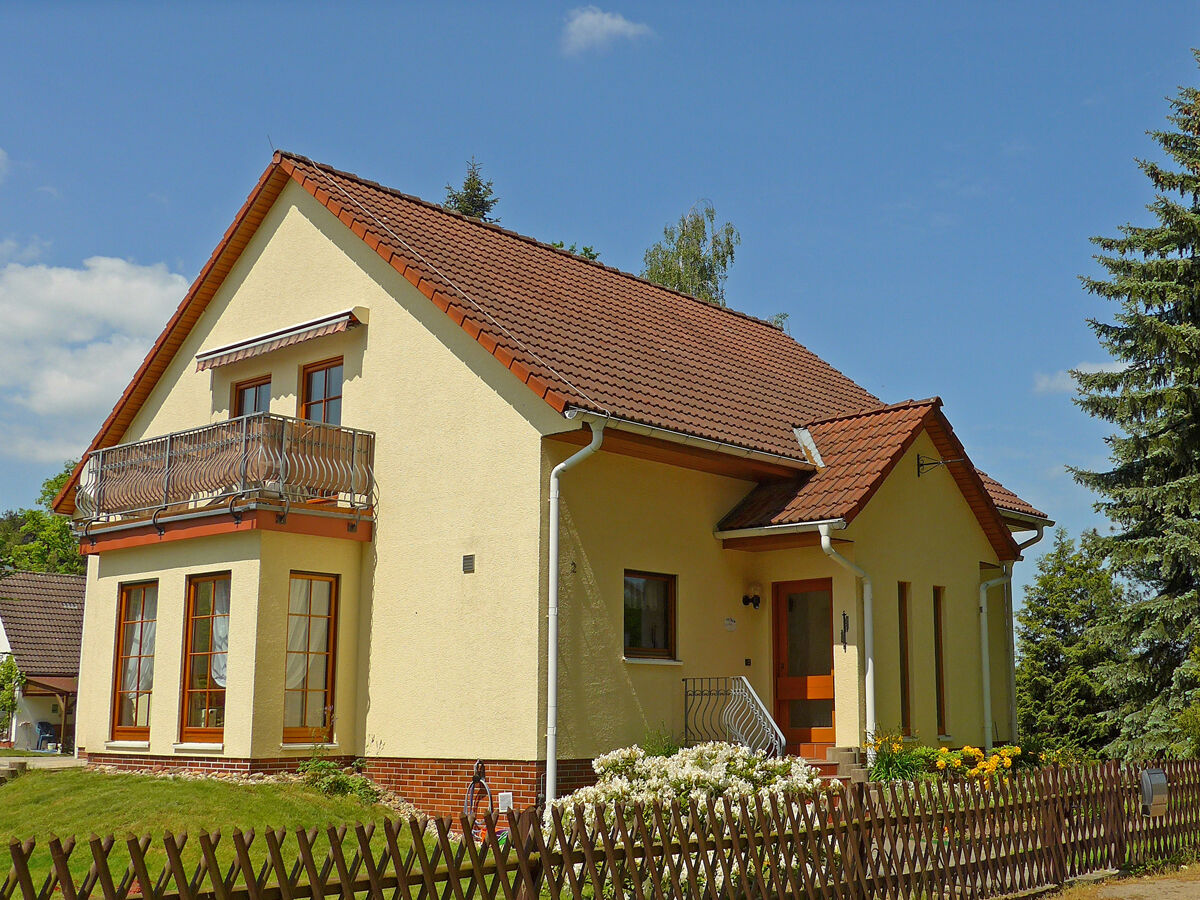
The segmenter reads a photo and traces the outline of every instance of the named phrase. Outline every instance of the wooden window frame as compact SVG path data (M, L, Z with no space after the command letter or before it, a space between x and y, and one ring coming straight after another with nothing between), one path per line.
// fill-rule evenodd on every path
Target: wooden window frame
M325 683L325 707L329 712L327 726L320 728L286 726L286 699L289 692L286 679L287 656L289 652L287 644L287 626L285 625L284 727L282 733L282 744L307 743L327 743L333 740L335 704L337 640L340 605L340 575L303 571L290 571L289 576L289 604L286 615L288 626L292 615L290 608L291 582L297 578L313 581L324 581L330 583L330 612L327 636L328 645L326 651L327 663ZM297 692L308 694L307 683L308 670L306 666L304 687ZM313 618L310 608L309 619Z
M300 380L298 418L307 421L317 422L308 415L310 407L316 404L321 404L323 408L327 402L335 399L344 402L344 383L345 373L343 356L337 356L304 365L301 369ZM327 396L317 401L312 400L309 395L309 375L319 370L332 368L339 365L343 367L342 392L335 396ZM342 424L340 415L338 425Z
M668 586L667 603L667 623L668 645L665 649L641 648L625 646L624 618L622 623L622 635L623 657L635 659L654 659L673 660L677 659L676 611L677 601L677 575L627 569L623 572L623 589L625 578L639 578L666 582ZM622 613L624 617L624 602L622 603Z
M144 741L149 739L149 724L142 726L123 726L118 724L121 693L121 680L122 664L125 659L132 658L123 656L125 628L129 623L126 613L131 591L154 587L156 592L155 639L155 651L157 646L157 598L158 580L146 580L120 584L118 588L118 603L116 627L116 641L114 647L114 664L113 685L111 696L110 734L113 741L122 740ZM153 684L149 691L133 691L134 694L147 694L147 704L151 701L153 693ZM149 654L139 653L139 658L149 657L154 658L155 652ZM143 623L150 620L145 619L143 611L143 617L136 621ZM135 721L137 705L135 703Z
M201 692L189 690L192 672L193 655L192 650L193 614L196 585L205 582L214 582L214 609L215 605L215 583L224 580L230 582L230 611L225 618L232 618L232 580L230 571L189 575L187 579L187 588L185 597L181 697L179 728L180 741L187 743L223 743L224 726L217 727L200 727L187 725L189 694ZM223 696L223 709L227 709L228 699L228 682L221 692ZM225 651L227 674L230 655L228 646ZM206 689L202 693L211 694L212 690ZM206 657L211 654L211 650L204 653Z
M910 605L911 585L907 582L898 582L898 589L899 682L900 694L900 715L901 733L905 736L912 736L912 703L910 657Z
M260 387L264 385L270 385L272 381L271 375L267 374L235 383L232 388L233 396L231 404L232 418L240 417L246 414L242 404L242 392L247 389ZM269 403L268 409L263 412L269 412Z
M947 727L945 692L944 635L944 602L945 588L941 586L933 586L933 626L937 728L939 737L949 734Z

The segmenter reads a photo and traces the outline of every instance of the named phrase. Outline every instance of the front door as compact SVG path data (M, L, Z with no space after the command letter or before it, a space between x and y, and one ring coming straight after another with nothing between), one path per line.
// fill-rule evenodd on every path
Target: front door
M832 583L830 579L778 582L773 585L775 692L775 717L785 737L789 755L824 756L815 745L830 745L834 744L833 631Z

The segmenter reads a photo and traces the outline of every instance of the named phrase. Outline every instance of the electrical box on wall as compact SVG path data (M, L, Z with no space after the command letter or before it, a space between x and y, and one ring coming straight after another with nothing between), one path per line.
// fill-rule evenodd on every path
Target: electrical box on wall
M468 554L462 556L462 570L464 574L471 574L475 572L476 566L476 558L474 554Z

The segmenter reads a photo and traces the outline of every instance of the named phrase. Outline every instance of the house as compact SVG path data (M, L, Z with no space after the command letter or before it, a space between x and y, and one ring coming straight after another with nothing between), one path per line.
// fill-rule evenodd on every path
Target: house
M21 749L43 749L50 743L73 749L76 699L85 593L85 578L78 575L9 571L0 573L0 659L11 655L23 680L18 692L16 714L10 718L7 732L0 728L0 745ZM46 738L40 741L39 722L46 733Z
M263 771L290 767L313 754L366 758L369 773L432 812L458 810L476 760L484 760L492 791L512 790L519 805L587 783L593 756L662 730L691 738L744 727L711 704L732 704L794 752L821 759L832 746L860 746L877 729L902 728L931 742L987 744L1014 736L1010 575L1024 543L1041 536L1047 517L974 468L937 399L887 404L769 323L700 301L299 156L277 153L103 425L54 508L74 517L88 565L78 749L89 761L126 767L179 766Z

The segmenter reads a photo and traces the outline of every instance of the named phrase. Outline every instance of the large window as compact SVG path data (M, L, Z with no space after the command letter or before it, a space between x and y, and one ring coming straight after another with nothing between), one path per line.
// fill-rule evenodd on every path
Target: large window
M633 571L626 571L624 578L624 653L626 657L636 657L674 659L676 650L675 633L676 576Z
M301 418L312 421L335 425L341 425L341 414L343 371L343 362L341 357L307 366L302 371L302 387Z
M149 718L154 676L154 660L157 608L157 582L121 585L119 599L116 665L114 693L112 735L114 739L135 740L147 740L149 735Z
M898 587L899 676L900 696L901 730L903 735L908 736L912 735L911 709L910 642L909 606L910 585L905 582L899 582Z
M285 685L284 742L324 742L332 739L333 717L333 687L337 602L337 576L300 573L291 575L288 618Z
M239 383L234 386L234 417L258 413L269 412L271 391L271 380L270 375Z
M225 573L191 577L188 586L185 649L185 665L181 737L183 741L218 742L222 739L225 718L230 601L230 575Z
M933 591L934 660L935 668L937 727L939 736L948 735L945 696L944 665L944 612L943 608L944 596L944 587L934 586Z

